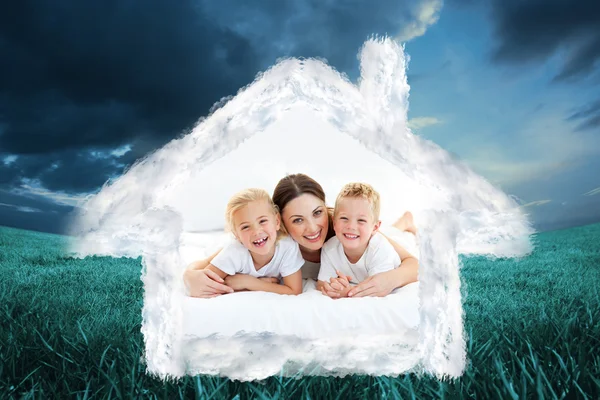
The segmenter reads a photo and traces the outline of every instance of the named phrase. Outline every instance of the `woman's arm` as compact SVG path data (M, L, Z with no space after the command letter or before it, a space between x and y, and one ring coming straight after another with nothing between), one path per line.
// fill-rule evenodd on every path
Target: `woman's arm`
M225 285L222 277L214 271L209 269L206 269L214 258L221 250L220 248L219 250L207 258L193 262L188 266L184 272L183 277L185 285L188 291L189 296L193 297L206 298L216 297L216 296L227 293L232 293L233 289Z
M392 270L384 272L371 276L359 284L348 292L348 297L354 297L375 296L382 297L387 295L393 290L414 282L418 281L418 275L419 265L418 260L401 246L393 240L384 235L399 255L401 260L400 266Z
M418 281L418 272L419 266L418 259L408 252L407 250L392 239L384 235L389 242L394 248L400 257L401 263L397 268L389 272L401 271L402 273L390 274L390 277L394 276L397 278L392 281L399 283L395 288L401 287L414 282Z
M247 275L237 274L232 276L228 276L225 280L227 284L237 291L245 290L254 291L262 291L280 294L297 295L302 293L302 278L301 271L299 270L292 274L283 278L283 284L273 283L266 280Z
M209 264L205 269L205 270L209 270L214 272L215 273L220 277L218 278L225 279L228 275L228 274L211 264Z
M204 259L195 261L189 264L186 270L196 270L205 269L212 261L222 250L222 248L220 248L214 253L208 257Z

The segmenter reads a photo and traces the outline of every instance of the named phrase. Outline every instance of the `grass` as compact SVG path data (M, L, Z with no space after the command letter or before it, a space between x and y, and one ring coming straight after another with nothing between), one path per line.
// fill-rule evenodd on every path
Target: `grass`
M462 260L463 299L467 339L468 367L461 379L440 381L428 376L403 375L397 378L363 376L286 378L273 377L261 382L240 383L217 377L199 376L165 382L145 374L143 337L140 331L143 290L140 259L91 257L81 260L65 256L66 237L0 227L0 398L117 398L126 397L221 399L246 398L423 398L600 398L600 224L536 235L536 250L531 256L518 260L467 258Z

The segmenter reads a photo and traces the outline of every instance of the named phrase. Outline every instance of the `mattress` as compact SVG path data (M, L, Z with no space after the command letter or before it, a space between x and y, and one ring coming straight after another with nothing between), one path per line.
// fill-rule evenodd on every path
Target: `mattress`
M303 293L297 296L260 292L238 292L207 299L184 297L182 305L182 355L187 373L219 375L241 380L263 379L273 375L325 375L342 376L349 374L397 375L406 372L419 363L419 282L397 289L384 298L373 297L332 299L317 291L315 280L303 279ZM189 262L211 253L223 243L224 236L200 236L195 234L184 237L180 253ZM192 244L202 242L202 250Z
M418 300L418 282L410 284L383 298L375 297L332 299L317 291L313 280L304 280L304 292L297 296L260 292L238 292L209 299L202 299L186 297L183 304L183 337L188 338L216 335L231 337L244 332L267 333L282 335L291 335L307 339L315 339L327 336L393 334L417 328L419 323Z

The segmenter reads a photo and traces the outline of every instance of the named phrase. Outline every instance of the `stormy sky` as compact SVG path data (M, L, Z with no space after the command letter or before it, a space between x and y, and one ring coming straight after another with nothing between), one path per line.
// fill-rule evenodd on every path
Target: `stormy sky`
M411 88L409 119L414 132L438 143L461 158L496 185L519 198L539 229L553 229L600 221L600 102L600 3L591 0L569 1L497 1L440 0L324 1L310 0L245 2L237 0L219 1L113 1L93 2L41 1L3 2L0 6L0 213L0 225L51 232L63 232L66 216L81 197L99 190L106 181L120 175L132 162L188 131L221 100L234 94L283 56L320 57L355 81L359 73L356 55L362 43L372 35L389 35L405 43L410 60L408 77Z

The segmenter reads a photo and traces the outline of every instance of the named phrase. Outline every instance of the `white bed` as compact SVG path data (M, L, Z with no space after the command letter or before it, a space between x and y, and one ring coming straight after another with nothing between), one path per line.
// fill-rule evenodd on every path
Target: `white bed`
M292 335L305 339L314 339L344 335L364 335L391 334L418 328L419 323L418 300L418 282L406 286L383 298L370 297L362 298L331 299L315 289L315 282L311 280L304 280L304 292L300 295L296 296L259 292L239 292L210 299L201 299L186 297L183 304L184 312L183 333L184 337L208 337L214 334L227 337L231 337L242 332L269 333L280 335Z
M259 379L281 373L288 376L296 374L343 375L350 373L397 375L413 368L418 362L417 348L419 340L419 282L410 284L383 298L368 297L331 300L317 291L313 280L305 279L301 296L291 296L260 292L240 292L207 299L185 297L183 301L182 352L188 373L218 374L235 379ZM197 233L184 236L180 253L187 262L197 258L193 243L208 243L208 238ZM226 236L211 236L210 247L218 247ZM416 248L414 243L402 243Z

